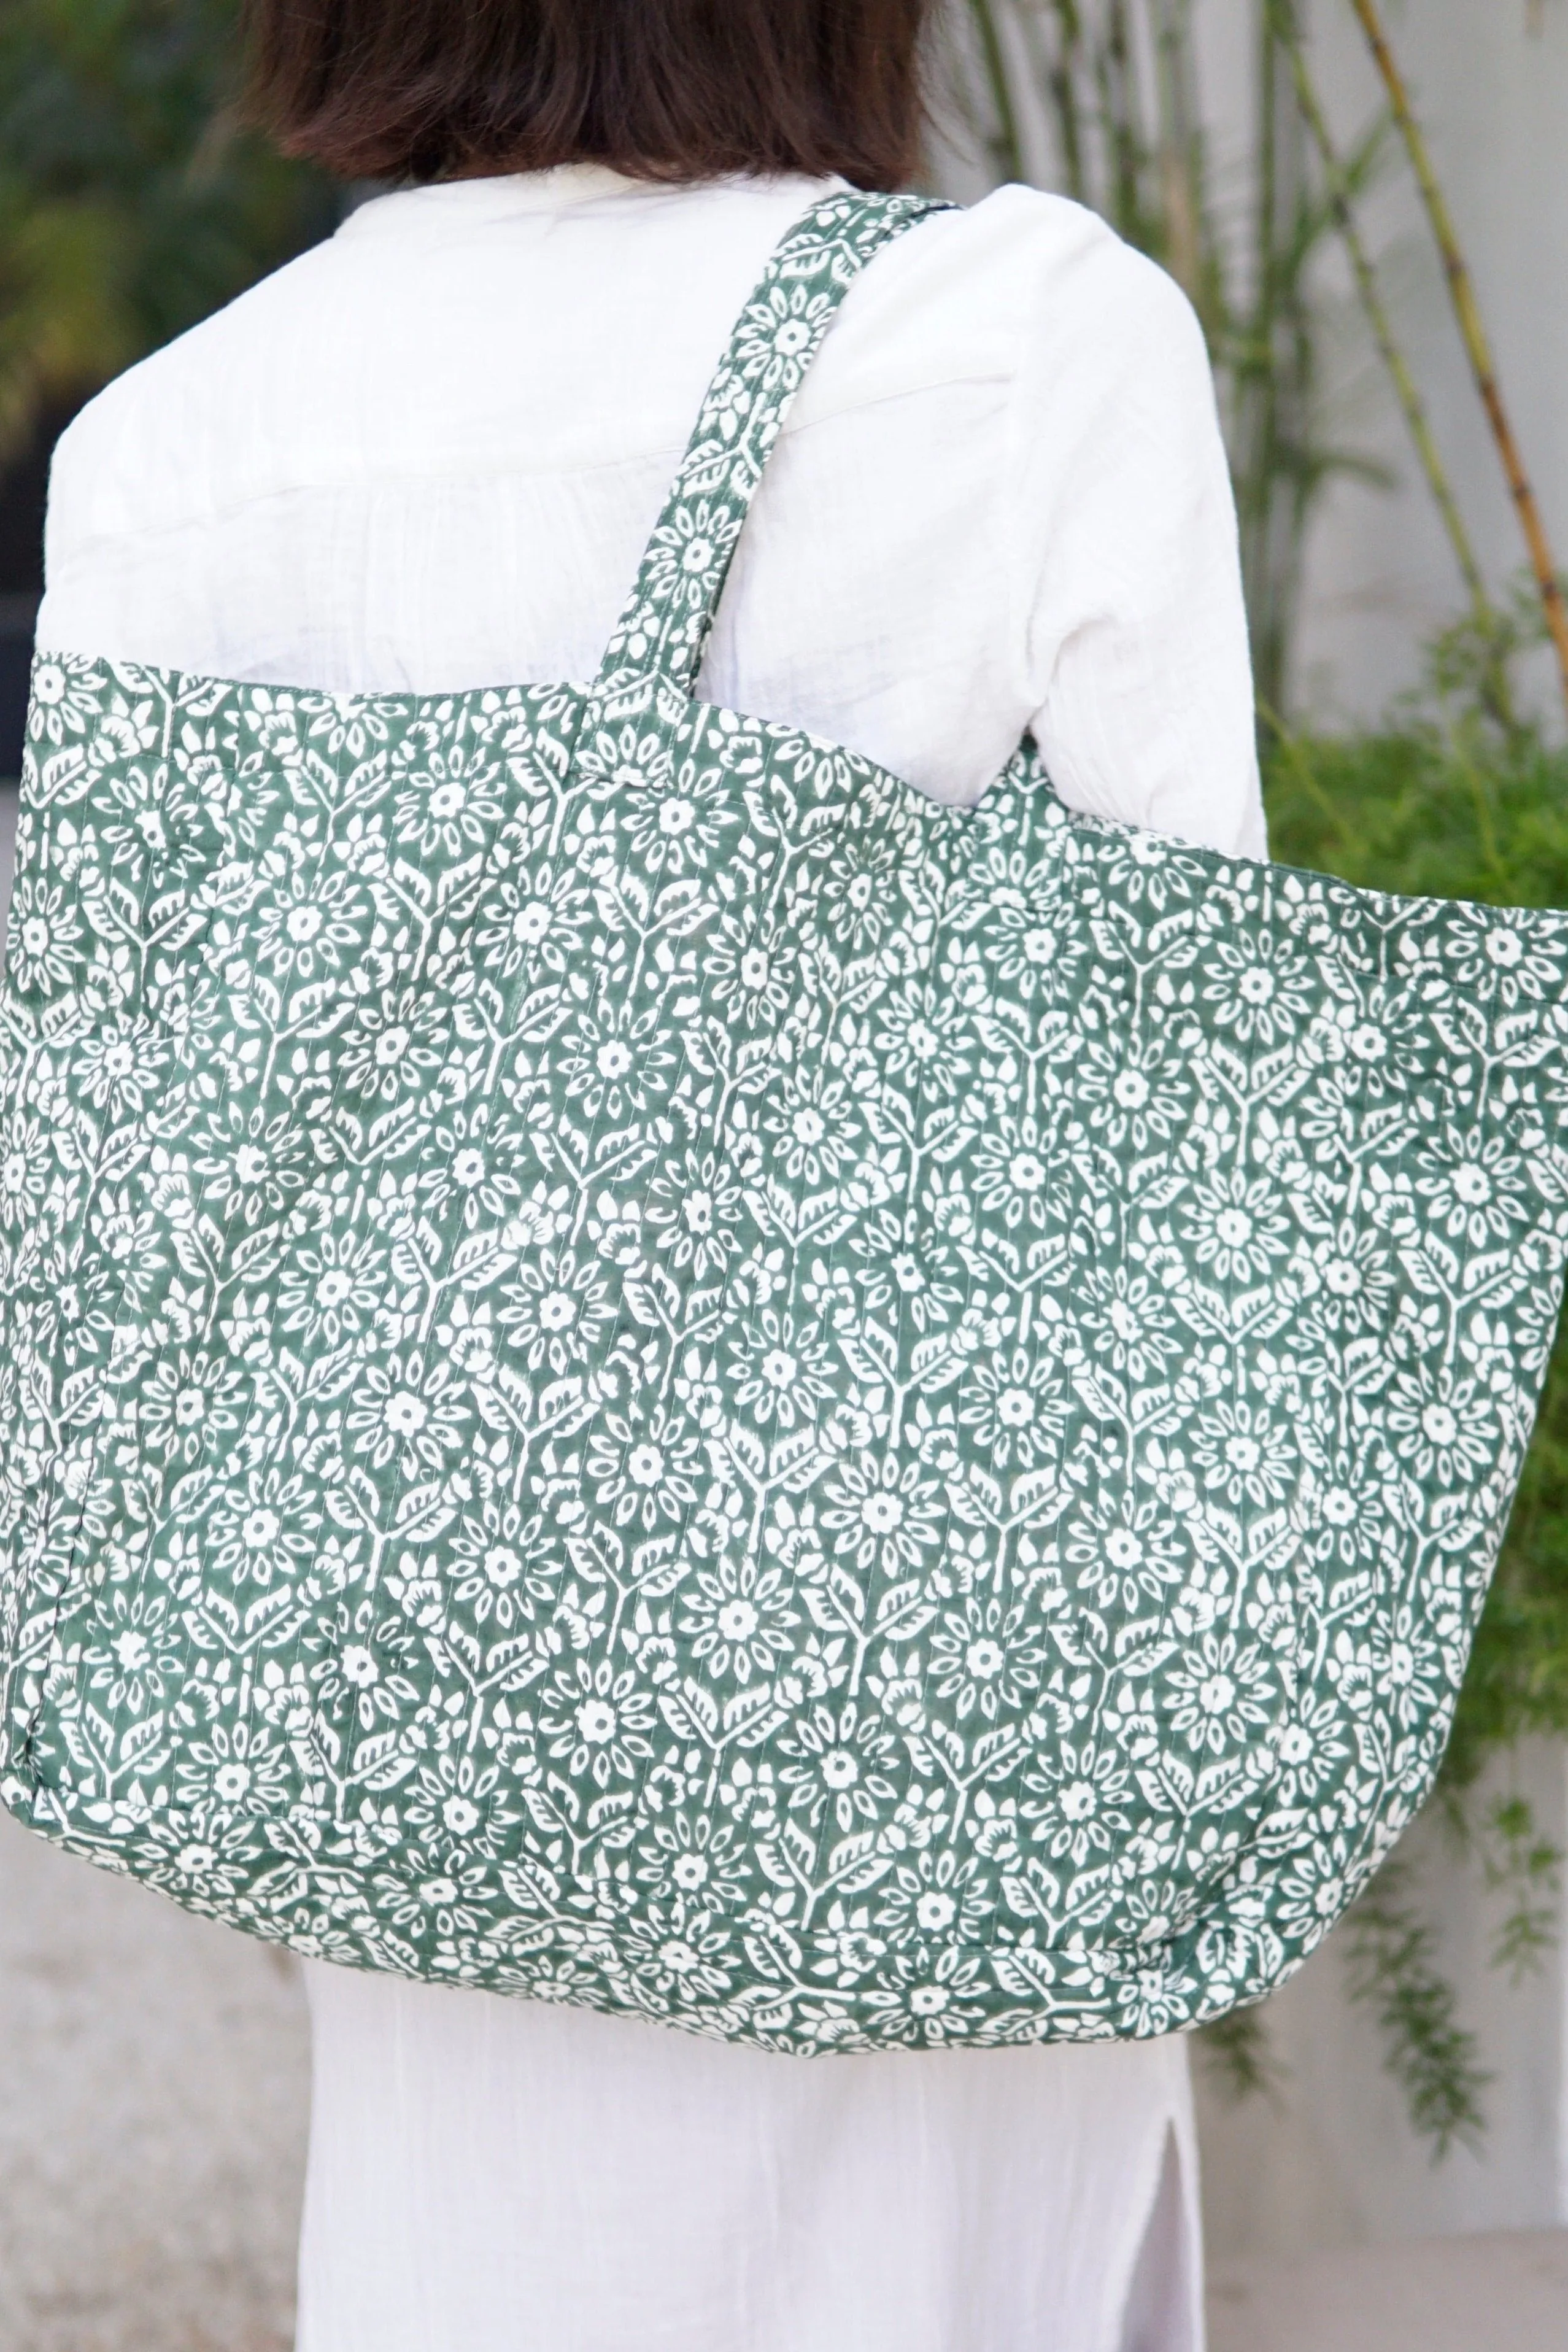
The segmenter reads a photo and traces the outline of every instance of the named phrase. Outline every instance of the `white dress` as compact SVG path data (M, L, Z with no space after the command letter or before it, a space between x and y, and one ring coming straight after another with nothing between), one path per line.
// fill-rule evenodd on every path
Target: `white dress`
M801 2059L707 2044L653 2024L311 1967L317 2078L302 2250L299 2352L1199 2352L1202 2339L1196 2161L1183 2043ZM779 236L823 185L797 180L656 190L580 166L389 195L355 212L335 237L110 387L72 425L55 459L39 644L249 680L413 691L592 676L731 322ZM1031 727L1064 800L1232 851L1264 847L1233 512L1200 333L1176 287L1077 206L1016 187L910 231L854 286L787 424L745 532L703 672L706 697L846 742L946 801L973 802Z

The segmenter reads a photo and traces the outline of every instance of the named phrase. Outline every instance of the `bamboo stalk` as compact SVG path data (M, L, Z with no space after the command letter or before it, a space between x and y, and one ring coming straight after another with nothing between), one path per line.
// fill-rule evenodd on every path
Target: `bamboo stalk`
M1183 0L1155 0L1155 46L1160 125L1159 159L1167 267L1196 306L1202 302L1202 260L1194 160L1194 134L1188 100L1186 45L1186 10Z
M1077 201L1084 202L1086 187L1082 132L1079 107L1079 69L1082 47L1082 26L1075 0L1051 0L1059 26L1059 55L1047 75L1057 120L1069 194Z
M1318 151L1323 169L1326 198L1351 266L1359 298L1393 386L1424 474L1469 593L1477 629L1493 646L1499 638L1499 620L1434 436L1422 396L1394 331L1372 261L1352 210L1348 175L1338 152L1295 26L1278 0L1266 0L1279 37L1289 57L1298 105ZM1490 664L1489 696L1499 721L1507 728L1514 724L1507 676L1500 657Z
M1349 0L1364 34L1408 156L1438 248L1458 325L1522 531L1548 630L1556 653L1564 701L1568 709L1568 613L1541 515L1505 407L1469 273L1421 129L1414 117L1405 83L1385 34L1375 0Z
M1272 13L1265 7L1257 16L1258 112L1253 223L1254 270L1250 306L1236 362L1238 459L1236 483L1256 681L1261 697L1278 705L1283 698L1287 645L1297 583L1301 519L1309 492L1305 408L1311 369L1310 331L1301 308L1297 113L1287 95L1283 56Z
M1004 178L1016 183L1024 179L1021 142L1006 59L993 10L997 0L970 0L971 12L978 33L990 100L995 111L997 129L990 142L994 158Z
M1267 14L1258 27L1256 175L1251 227L1254 279L1249 316L1235 373L1237 448L1233 467L1256 684L1267 658L1268 676L1257 688L1260 700L1270 701L1277 689L1268 595L1267 525L1276 370L1273 310L1278 274L1274 266L1274 223L1276 110L1268 54L1274 29Z
M1096 79L1100 88L1110 171L1112 221L1121 235L1146 249L1147 238L1144 209L1137 102L1125 0L1107 0L1105 32L1096 56Z

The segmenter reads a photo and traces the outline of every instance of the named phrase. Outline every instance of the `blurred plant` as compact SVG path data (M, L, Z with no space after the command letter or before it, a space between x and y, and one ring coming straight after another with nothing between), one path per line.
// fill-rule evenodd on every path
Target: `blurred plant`
M1568 704L1568 610L1538 507L1507 412L1472 282L1442 187L1374 0L1350 0L1388 96L1391 115L1404 144L1439 253L1456 320L1522 531L1548 634L1555 651L1565 708Z
M1371 0L1348 0L1368 37L1388 110L1343 151L1311 72L1298 0L1255 0L1253 135L1244 219L1212 196L1197 82L1190 0L965 0L973 37L966 96L968 118L998 178L1038 178L1097 208L1123 236L1167 267L1192 298L1208 340L1230 446L1258 691L1264 706L1284 709L1304 538L1317 497L1336 475L1385 481L1384 470L1324 437L1318 391L1319 313L1312 276L1325 240L1338 240L1466 590L1471 650L1481 652L1485 699L1504 729L1517 724L1510 666L1515 635L1495 608L1358 220L1358 204L1383 164L1391 128L1403 145L1433 228L1472 373L1523 529L1542 613L1568 686L1568 623L1535 500L1507 415L1470 280L1425 140Z
M1338 1930L1354 1997L1372 2008L1383 2033L1386 2063L1404 2092L1411 2122L1440 2158L1456 2141L1476 2147L1485 2130L1481 2096L1489 2078L1477 2064L1475 2035L1457 2022L1455 1992L1435 1965L1435 1933L1409 1893L1409 1865L1398 1861L1386 1863Z
M1231 2105L1259 2095L1277 2098L1288 2074L1272 2044L1262 2009L1255 2007L1235 2011L1200 2031L1196 2041L1207 2075Z
M1219 346L1230 362L1229 423L1244 581L1247 586L1256 690L1271 704L1285 702L1290 642L1298 604L1301 551L1312 499L1335 468L1335 459L1314 444L1312 419L1317 369L1315 323L1307 293L1306 274L1329 217L1309 195L1304 145L1282 68L1284 52L1271 15L1265 10L1258 23L1257 110L1249 302Z
M1508 658L1511 644L1490 594L1449 478L1437 448L1423 398L1395 331L1375 266L1355 216L1356 174L1341 158L1292 15L1281 0L1266 0L1276 34L1288 58L1298 107L1319 158L1326 201L1350 266L1356 293L1389 379L1469 597L1470 635L1483 655L1476 683L1496 719L1508 730L1517 725Z
M45 407L78 397L222 304L271 268L329 231L338 217L338 196L321 175L282 160L236 126L231 109L234 8L224 0L7 0L0 12L0 458L26 444Z
M1516 1793L1496 1799L1487 1811L1479 1831L1480 1867L1488 1891L1503 1893L1509 1900L1491 1953L1491 1965L1506 1973L1516 1987L1539 1970L1556 1944L1563 1854L1539 1832L1530 1802Z
M1344 166L1337 206L1312 179L1282 30L1293 26L1295 0L1261 0L1254 13L1256 131L1249 193L1241 205L1215 200L1196 71L1191 0L967 0L973 32L965 96L967 118L996 176L1043 180L1098 210L1124 237L1167 267L1192 299L1207 340L1231 452L1258 688L1268 702L1283 704L1306 525L1316 496L1336 474L1383 478L1360 455L1324 440L1317 389L1317 327L1309 282L1319 250L1378 163L1380 137L1364 139Z

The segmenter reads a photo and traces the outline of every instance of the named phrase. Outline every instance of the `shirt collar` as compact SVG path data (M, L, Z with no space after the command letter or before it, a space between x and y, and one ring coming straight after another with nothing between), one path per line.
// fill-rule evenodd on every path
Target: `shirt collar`
M337 234L357 236L405 230L415 226L497 222L519 215L559 213L574 206L616 200L646 202L716 194L739 186L755 190L799 184L804 201L840 184L788 176L772 180L753 179L666 184L632 178L596 162L579 162L544 171L444 181L367 197L351 211Z

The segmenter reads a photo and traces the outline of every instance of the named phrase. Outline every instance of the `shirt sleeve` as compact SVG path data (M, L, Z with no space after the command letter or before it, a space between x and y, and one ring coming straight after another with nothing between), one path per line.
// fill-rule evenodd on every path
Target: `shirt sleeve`
M1015 410L1015 567L1033 732L1057 791L1069 806L1166 833L1225 853L1267 856L1235 509L1206 346L1192 306L1169 276L1096 224L1064 252L1041 291L1041 310L1019 369Z

